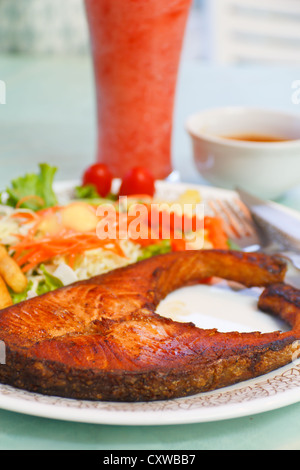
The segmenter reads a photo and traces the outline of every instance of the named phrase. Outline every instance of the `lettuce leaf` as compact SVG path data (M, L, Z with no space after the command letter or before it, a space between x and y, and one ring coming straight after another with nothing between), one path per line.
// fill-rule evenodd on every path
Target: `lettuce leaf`
M40 281L36 290L36 295L41 295L46 293L57 289L63 286L62 281L51 274L47 271L44 265L42 265L39 267L45 277ZM25 290L20 293L16 293L9 289L10 294L12 298L13 303L16 304L23 301L27 299L27 295L33 286L33 282L29 281L27 286Z
M53 181L57 168L51 166L45 163L39 165L40 170L39 174L28 174L22 177L15 179L11 182L11 186L5 190L9 198L4 203L12 207L16 207L19 203L19 207L30 209L34 211L54 206L57 204L57 199L53 189Z
M75 189L76 197L79 199L101 199L101 198L98 193L95 186L93 185L86 185L82 186L77 186Z
M157 255L169 253L171 250L171 244L169 240L164 240L159 243L147 246L146 248L143 248L142 254L138 259L138 261L144 260L152 257Z
M47 271L44 265L41 265L40 268L44 275L44 279L40 281L36 292L38 296L48 292L55 290L63 286L63 285L62 281L51 274Z
M75 189L75 193L76 199L83 200L88 203L97 205L100 204L107 203L108 200L112 201L116 201L118 198L118 196L111 193L110 193L104 198L103 198L99 195L95 186L91 184L87 184L89 185L77 186Z
M240 251L241 249L236 243L229 239L227 241L227 245L230 250L236 251Z
M30 290L31 290L33 283L32 281L29 281L27 286L25 290L24 291L20 293L16 293L10 289L9 290L13 303L14 304L24 301L27 299L27 295Z

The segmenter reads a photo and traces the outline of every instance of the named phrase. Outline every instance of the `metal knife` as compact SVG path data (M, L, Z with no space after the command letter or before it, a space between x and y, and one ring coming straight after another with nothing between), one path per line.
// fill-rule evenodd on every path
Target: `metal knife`
M279 252L289 258L297 268L300 268L300 213L292 209L280 205L272 201L263 200L237 187L236 191L241 200L250 212L258 230L262 240L262 250L266 252Z

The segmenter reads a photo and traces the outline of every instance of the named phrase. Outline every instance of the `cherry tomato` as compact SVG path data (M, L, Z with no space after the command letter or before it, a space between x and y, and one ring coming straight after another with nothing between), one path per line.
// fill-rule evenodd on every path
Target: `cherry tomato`
M155 191L155 182L154 178L150 172L146 169L142 167L135 167L126 174L122 181L119 194L120 196L141 195L148 195L152 197Z
M107 196L111 189L113 177L108 167L104 164L97 163L90 166L85 172L83 176L83 185L94 185L99 195L103 197Z

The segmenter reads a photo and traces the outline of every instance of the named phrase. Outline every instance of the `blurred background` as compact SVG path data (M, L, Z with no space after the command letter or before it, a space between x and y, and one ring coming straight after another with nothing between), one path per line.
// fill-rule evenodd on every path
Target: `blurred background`
M0 106L0 164L5 163L5 173L0 171L0 187L11 177L25 169L34 170L38 161L50 161L59 166L61 178L78 177L84 168L93 161L95 154L95 106L92 65L89 50L89 38L83 0L0 0L0 80L5 81L7 90L6 106ZM203 108L235 105L271 107L296 111L300 110L291 101L293 82L300 79L300 0L194 0L187 27L179 78L174 127L174 163L187 181L199 182L199 176L193 166L190 142L183 127L187 116Z
M257 62L262 61L291 63L300 62L300 0L194 0L187 31L185 52L187 56L204 60L211 60L222 63L253 61ZM82 0L0 0L0 52L19 53L64 54L87 54L89 46L88 31Z
M68 54L86 54L89 49L88 31L84 8L83 0L0 0L0 52L13 53ZM203 45L201 38L203 32L201 26L204 12L205 0L195 0L189 23L187 35L188 46L185 51L191 56L201 57Z

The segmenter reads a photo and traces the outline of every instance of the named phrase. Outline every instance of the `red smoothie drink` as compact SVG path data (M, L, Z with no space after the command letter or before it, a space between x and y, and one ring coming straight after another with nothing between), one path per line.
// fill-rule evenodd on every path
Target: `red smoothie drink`
M171 155L171 138L172 134L174 101L181 50L191 0L85 0L90 32L96 84L98 120L98 136L97 161L108 165L116 177L122 177L130 169L136 166L146 166L156 178L164 179L172 172Z

